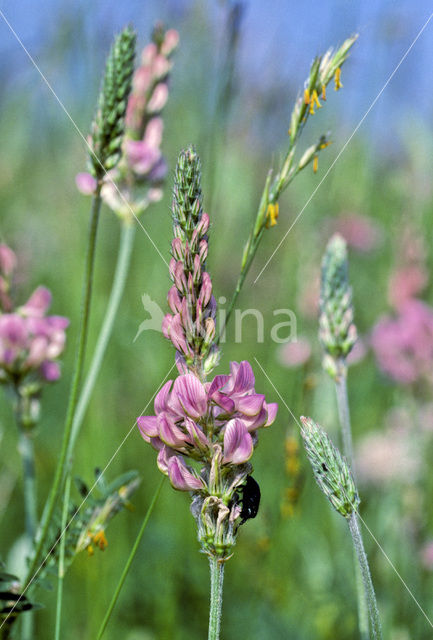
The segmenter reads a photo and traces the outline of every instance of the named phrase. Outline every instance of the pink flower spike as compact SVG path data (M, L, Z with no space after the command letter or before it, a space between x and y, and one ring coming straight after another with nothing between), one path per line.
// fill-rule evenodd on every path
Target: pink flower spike
M41 286L36 289L27 302L21 309L22 313L26 315L34 316L39 317L43 317L49 307L51 303L52 297L50 292L46 287Z
M253 452L253 443L252 438L246 427L242 421L238 419L233 419L227 423L224 434L224 455L223 462L226 463L241 464L247 461L251 456Z
M158 436L158 431L157 420L156 416L139 416L137 419L137 425L142 436L148 443L151 438Z
M87 195L91 195L94 193L97 186L97 182L95 178L89 173L85 172L82 172L77 174L75 179L76 185L78 189L82 194Z
M183 460L180 456L172 456L168 462L168 472L171 484L176 489L183 491L201 490L204 486L202 480L196 477L188 468Z
M5 244L0 244L0 270L2 274L8 277L12 274L16 267L17 259L15 253Z

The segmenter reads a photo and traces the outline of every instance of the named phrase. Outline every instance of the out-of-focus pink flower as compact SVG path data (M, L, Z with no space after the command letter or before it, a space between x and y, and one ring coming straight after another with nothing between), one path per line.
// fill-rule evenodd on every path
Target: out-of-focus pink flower
M97 184L96 180L90 173L86 172L80 172L75 176L76 185L79 191L85 195L92 195L95 191Z
M333 226L334 232L340 233L345 239L348 245L354 249L361 252L367 252L377 247L380 243L382 235L376 223L370 218L364 215L352 213L343 215L336 219Z
M428 274L425 268L419 265L414 264L398 269L391 275L388 288L388 295L390 303L395 309L399 309L405 302L415 297L423 291L428 282Z
M318 319L317 318L319 311L320 287L320 274L315 272L311 274L307 274L307 278L305 278L307 283L301 290L298 301L298 307L300 311L305 317Z
M299 367L304 365L311 357L311 346L309 340L306 338L301 337L294 341L291 341L281 346L278 353L279 360L283 366L292 367Z
M255 380L250 364L245 361L240 363L232 362L230 375L217 375L212 382L203 384L194 374L184 374L172 381L165 383L155 398L154 404L155 416L141 416L136 420L141 436L158 451L158 465L161 471L168 474L173 485L176 489L189 490L196 489L201 482L190 469L185 466L182 456L201 458L212 456L215 445L222 447L223 463L236 465L245 463L251 456L257 439L256 432L258 428L269 426L276 417L277 407L275 403L266 404L264 395L254 393Z
M433 540L430 540L421 547L420 554L421 562L424 568L428 571L433 571Z
M421 465L421 458L418 444L414 438L409 424L405 427L397 425L388 428L384 431L370 433L364 437L358 445L355 458L357 472L361 481L372 484L381 485L390 482L397 482L401 484L412 484L417 480Z
M395 318L385 317L379 320L372 333L371 342L380 368L388 375L396 381L405 384L411 384L424 377L432 378L433 346L433 310L426 304L418 300L409 300L400 306L399 314Z
M17 261L15 253L5 244L0 244L0 270L1 274L7 277L7 278L11 276L16 267Z
M47 316L46 313L51 303L51 292L44 287L38 287L31 296L26 304L11 313L4 313L0 315L0 377L5 381L12 379L14 383L32 373L38 373L43 380L52 382L60 377L60 370L57 360L64 348L66 338L65 331L69 323L68 319L60 316Z

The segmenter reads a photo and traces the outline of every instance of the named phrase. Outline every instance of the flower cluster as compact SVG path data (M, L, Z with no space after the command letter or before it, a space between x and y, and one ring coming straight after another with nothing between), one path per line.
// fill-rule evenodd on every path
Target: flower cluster
M60 375L60 368L57 360L64 348L65 342L65 330L69 323L68 319L60 316L47 316L46 313L51 303L51 293L45 287L38 287L24 305L15 309L9 295L11 278L16 265L16 256L6 245L0 245L0 306L1 310L0 319L0 382L12 382L15 386L32 373L41 381L56 381Z
M219 352L214 342L215 334L216 301L212 293L212 284L210 276L206 269L206 261L208 250L208 242L209 216L203 212L202 203L200 161L195 149L191 147L181 152L176 169L172 204L173 224L172 258L170 262L170 275L174 283L168 294L168 302L173 314L166 314L162 327L165 337L171 340L177 351L178 368L182 371L191 370L201 378L212 370L218 362Z
M205 267L208 247L209 216L203 212L200 182L200 161L194 149L190 147L180 153L176 170L172 210L174 235L170 273L174 283L168 294L168 300L172 313L166 315L163 321L163 332L176 348L176 360L180 375L173 381L166 382L157 395L154 403L155 415L138 417L137 422L142 437L158 451L157 463L161 472L168 476L173 487L178 490L192 492L191 510L197 522L198 536L204 551L223 562L230 557L239 525L248 517L243 513L239 493L248 484L252 468L249 462L258 439L257 433L260 428L269 426L275 420L277 404L267 404L264 396L255 392L255 381L252 369L248 362L232 362L230 375L218 375L209 383L206 377L218 362L219 350L215 340L215 325L216 303L212 293L212 281Z
M172 66L171 57L178 43L178 33L174 30L165 30L159 26L154 30L151 43L144 48L141 57L141 63L134 73L132 80L132 90L128 100L125 119L126 129L123 141L121 158L116 168L108 173L109 180L105 180L102 190L102 196L107 205L120 216L128 218L131 214L131 207L135 215L142 213L151 202L160 200L162 192L159 187L167 172L167 166L160 149L163 131L163 121L160 115L168 97L168 78ZM93 194L97 182L90 173L79 173L76 179L79 190L85 194Z
M271 425L276 417L277 404L267 404L263 395L255 393L254 386L255 382L252 368L246 360L240 363L231 362L231 375L217 375L211 383L203 383L193 374L180 375L174 382L168 381L157 394L154 405L156 416L140 416L137 422L142 437L158 451L158 468L168 476L174 488L187 491L205 489L206 481L185 464L185 456L199 461L210 462L216 451L220 451L223 465L241 465L251 458L257 439L257 429Z

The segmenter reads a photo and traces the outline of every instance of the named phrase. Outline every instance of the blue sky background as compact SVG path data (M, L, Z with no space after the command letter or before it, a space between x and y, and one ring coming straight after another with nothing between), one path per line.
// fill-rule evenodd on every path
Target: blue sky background
M245 0L239 53L237 83L244 102L257 94L281 96L279 108L283 113L290 111L284 93L292 97L304 79L313 55L324 50L331 44L341 42L349 33L358 32L360 37L350 63L344 71L345 99L336 101L339 121L351 133L429 16L432 6L427 0L371 1L358 2L345 0L290 2L286 0ZM183 91L187 90L188 74L195 75L194 66L206 59L210 65L217 64L227 2L193 2L189 0L107 2L98 0L92 2L47 0L40 2L7 0L1 3L2 10L80 124L81 114L83 127L88 119L88 113L80 113L87 94L91 105L95 92L92 85L98 77L112 34L127 22L133 22L142 40L148 37L152 25L158 18L181 31L183 71L176 81ZM364 123L360 132L369 133L374 148L386 152L415 118L421 117L427 125L433 120L433 24L432 20ZM13 99L14 90L24 90L30 103L34 98L36 111L45 91L37 75L5 24L0 21L0 100ZM44 122L45 112L43 108L38 115L39 121Z

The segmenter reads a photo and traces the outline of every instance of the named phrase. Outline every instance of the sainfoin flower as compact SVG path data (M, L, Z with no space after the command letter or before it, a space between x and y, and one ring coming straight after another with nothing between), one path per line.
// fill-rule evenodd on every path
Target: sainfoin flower
M248 361L231 362L229 375L217 375L211 382L206 379L218 363L219 349L216 338L216 303L212 293L212 279L206 268L208 244L209 216L203 211L201 185L200 160L194 148L189 147L180 153L176 169L172 205L173 223L172 259L170 263L170 275L174 283L167 296L171 312L165 316L162 327L165 337L171 341L176 351L176 362L180 375L173 381L166 382L155 397L154 415L138 417L137 422L142 437L158 451L157 462L160 471L168 476L173 487L178 490L192 492L191 510L197 522L198 536L204 552L224 563L231 555L238 528L249 516L242 513L241 488L256 482L248 478L252 471L250 462L257 440L258 429L273 424L278 405L266 403L264 395L256 393L254 373ZM255 504L254 515L259 507Z
M169 477L175 489L186 490L206 489L206 479L187 466L185 457L200 461L211 461L216 451L221 452L223 465L241 465L251 458L257 439L257 429L271 425L278 409L276 404L267 404L263 395L254 393L254 374L248 361L231 363L231 375L217 375L212 382L203 384L194 374L181 375L174 381L168 381L157 394L154 405L155 415L139 417L137 421L140 432L144 439L159 451L158 458L158 468Z
M0 313L0 378L2 382L11 382L15 385L19 384L30 374L35 374L41 380L50 382L58 379L60 375L58 360L65 346L65 330L69 323L68 319L63 317L54 315L50 316L46 315L52 299L50 291L44 287L38 287L24 305L15 309L0 304L3 313ZM5 267L4 260L0 266L1 278L11 277L17 260L12 260L15 254L9 249L8 253L10 269ZM2 255L6 255L5 244L2 248Z
M132 88L127 104L125 122L126 128L122 146L122 156L116 168L108 172L102 188L101 194L106 204L121 217L130 217L132 208L135 215L142 213L150 203L160 200L162 196L161 184L167 173L167 166L161 151L161 146L163 131L163 122L161 114L168 97L168 78L172 66L171 57L177 46L179 37L175 30L165 30L160 26L153 31L152 42L143 49L140 64L132 77ZM89 173L79 173L76 177L77 188L85 195L91 195L96 187L96 179Z

